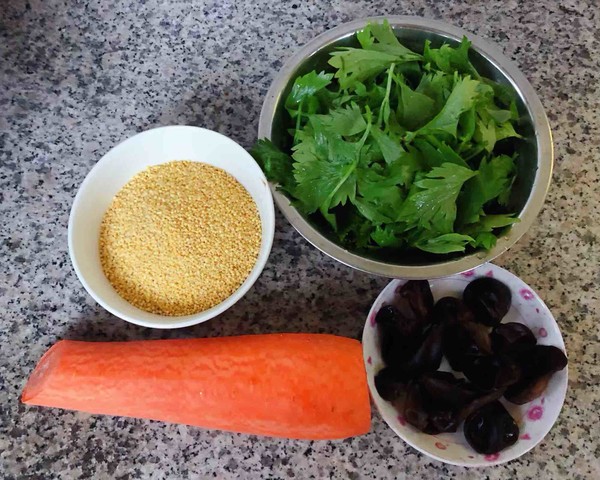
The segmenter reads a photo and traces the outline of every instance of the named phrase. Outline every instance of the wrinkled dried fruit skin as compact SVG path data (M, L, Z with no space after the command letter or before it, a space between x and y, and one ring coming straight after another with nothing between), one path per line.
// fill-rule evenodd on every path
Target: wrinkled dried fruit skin
M432 323L453 323L458 321L459 312L462 307L462 301L453 297L443 297L435 303L432 314Z
M544 345L536 345L529 349L521 352L514 358L523 367L525 376L540 375L557 372L565 368L568 362L567 358L563 351L557 347Z
M379 328L388 328L397 327L399 322L401 321L400 313L398 311L393 305L387 305L380 308L376 315L376 322Z
M413 356L415 351L418 346L418 342L411 342L399 334L395 331L390 331L383 333L380 329L380 347L383 361L386 365L397 368L406 363Z
M422 431L427 428L428 418L429 416L427 412L421 387L417 382L412 382L407 386L406 399L403 406L402 413L407 422L419 430Z
M484 406L493 402L501 398L504 393L505 389L496 389L485 393L481 393L474 399L468 404L463 407L459 412L458 416L459 422L464 420L470 415Z
M525 404L539 397L545 390L549 381L553 374L565 368L568 362L564 352L555 346L535 345L529 349L519 352L514 356L514 360L520 365L523 371L523 375L520 381L508 388L505 394L505 398L511 402L517 404Z
M443 352L452 367L455 371L463 371L466 366L470 363L472 357L477 356L489 355L491 352L491 344L487 328L483 325L467 321L463 322L459 322L447 324L444 332L443 343Z
M415 313L424 318L429 317L433 308L434 304L433 294L432 294L428 280L409 280L397 290L397 292L401 298L406 298Z
M397 309L404 320L404 324L403 329L407 329L405 335L413 335L417 330L421 330L429 325L433 308L433 296L428 281L416 281L408 281L397 289L393 304Z
M410 317L405 317L395 305L386 305L379 310L376 316L376 322L381 329L382 327L386 331L394 330L397 333L402 337L411 338L420 332L422 328L422 323L420 319L414 316Z
M522 405L530 402L541 396L546 389L549 382L553 374L554 373L550 373L534 378L526 379L508 388L505 393L505 398L512 403Z
M383 359L387 366L393 367L396 372L400 372L403 379L407 380L429 371L436 370L440 366L442 354L443 325L427 328L431 323L434 301L428 281L408 281L398 289L393 305L384 306L377 312L376 321L379 331L380 346Z
M379 371L374 380L375 382L376 389L379 394L384 400L392 402L398 399L402 395L406 385L395 373L393 369L389 367L386 367Z
M438 411L433 411L429 413L427 424L424 430L424 433L435 435L441 433L447 433L456 432L459 424L458 416L454 410L440 410Z
M519 434L519 428L510 414L500 402L496 401L481 408L473 413L465 420L464 429L465 436L468 442L478 453L485 454L494 454L514 444L518 440Z
M473 322L466 321L461 324L469 334L473 345L470 346L470 351L466 353L472 355L488 355L492 353L492 346L488 328L480 324Z
M407 369L411 371L413 376L415 377L427 372L433 372L439 368L443 356L442 347L443 332L444 328L443 325L434 325L427 333L423 342L415 354L408 363Z
M536 345L537 340L532 331L524 324L516 322L502 323L495 328L490 335L494 352L499 353L508 353L515 350L530 347Z
M406 399L402 407L403 415L407 422L422 432L429 434L436 434L444 432L454 432L460 423L457 412L453 409L445 407L435 408L432 404L432 400L419 382L411 382L408 387Z
M475 399L479 394L474 388L463 379L459 379L449 372L438 371L425 374L420 378L420 382L428 396L440 407L445 406L457 410L461 409Z
M507 357L495 355L481 356L475 357L465 366L464 371L465 376L476 386L484 390L489 390L501 388L505 388L518 382L522 374L521 369L514 361Z
M408 423L424 433L431 434L437 434L447 432L455 432L462 421L472 413L489 403L495 401L502 396L504 390L500 389L490 392L484 392L477 390L463 379L458 379L448 372L435 371L424 375L417 381L412 381L407 384L404 401L398 399L392 403L404 416Z
M509 288L497 279L490 277L481 277L469 283L463 293L463 301L475 315L476 321L489 326L497 326L509 310L511 305L511 293Z
M392 367L398 379L406 382L419 377L422 373L434 371L438 369L441 363L442 357L442 343L443 325L436 325L427 331L424 338L412 340L409 345L401 344L400 347L392 345L389 339L382 338L382 357L387 366ZM416 347L416 351L410 356L405 355L410 351ZM403 348L404 355L398 355L398 348ZM384 347L388 353L384 354Z
M388 305L381 308L376 316L376 321L378 329L380 348L384 362L389 366L396 366L405 362L413 356L419 345L420 339L416 335L408 336L402 331L401 327L404 321L397 309L393 305Z

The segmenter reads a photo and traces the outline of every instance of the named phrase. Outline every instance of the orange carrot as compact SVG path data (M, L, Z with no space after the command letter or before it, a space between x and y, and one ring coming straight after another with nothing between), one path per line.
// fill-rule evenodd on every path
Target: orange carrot
M59 341L44 355L32 374L22 394L22 401L27 404L78 410L93 413L145 418L245 433L301 439L337 439L365 433L370 429L370 402L360 343L348 338L317 334L271 334L216 338L119 342L107 343L101 342Z

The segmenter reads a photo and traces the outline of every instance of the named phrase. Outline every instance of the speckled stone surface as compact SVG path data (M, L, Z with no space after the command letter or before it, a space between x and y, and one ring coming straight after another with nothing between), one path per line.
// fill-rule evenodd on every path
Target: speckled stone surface
M600 271L600 55L600 5L595 1L360 1L157 1L15 1L0 6L0 429L0 478L83 478L106 479L147 478L465 478L470 479L551 478L600 479L600 369L599 365ZM262 276L244 299L220 317L204 325L177 331L154 331L129 325L107 313L84 292L69 263L66 240L68 212L78 186L94 163L116 143L144 129L168 124L192 124L218 130L248 147L255 139L262 99L277 69L295 49L326 29L355 18L384 14L412 14L449 21L500 45L530 79L544 103L554 131L556 160L553 182L544 210L529 233L496 263L520 276L540 293L559 321L570 357L570 380L566 403L557 424L542 443L517 461L481 471L449 466L427 458L406 445L374 414L371 434L335 443L275 440L141 420L97 416L19 405L18 397L26 378L44 351L58 339L114 340L191 337L290 331L325 332L357 337L372 301L387 281L351 270L325 257L305 242L282 217L278 216L273 252Z

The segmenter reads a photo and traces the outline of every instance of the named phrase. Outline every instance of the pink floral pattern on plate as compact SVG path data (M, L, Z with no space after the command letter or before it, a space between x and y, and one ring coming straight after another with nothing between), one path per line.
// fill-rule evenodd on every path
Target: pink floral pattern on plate
M543 414L543 407L539 406L534 406L527 412L527 416L531 421L536 421L542 418Z
M494 277L493 271L491 270L489 270L486 274L487 277Z
M532 291L526 288L522 288L519 292L521 296L524 300L530 300L534 298L534 295Z
M398 415L397 419L400 424L400 425L404 426L406 425L406 421L404 417L402 415Z
M526 433L520 436L521 441L522 440L530 440L531 438L529 434L527 433Z
M474 270L471 270L461 273L462 276L467 277L472 277L475 273L475 271Z
M493 462L499 459L500 455L499 453L495 453L493 454L489 454L484 456L484 458L486 461Z
M547 330L545 328L541 327L538 331L540 337L544 338L547 337Z

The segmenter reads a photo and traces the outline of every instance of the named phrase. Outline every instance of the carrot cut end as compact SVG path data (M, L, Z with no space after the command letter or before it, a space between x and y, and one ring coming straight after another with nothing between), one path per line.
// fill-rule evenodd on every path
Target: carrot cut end
M44 385L51 376L49 375L59 362L63 347L66 341L63 340L58 342L49 349L42 357L31 374L25 386L20 399L22 403L36 405L37 403L35 400L44 389Z

